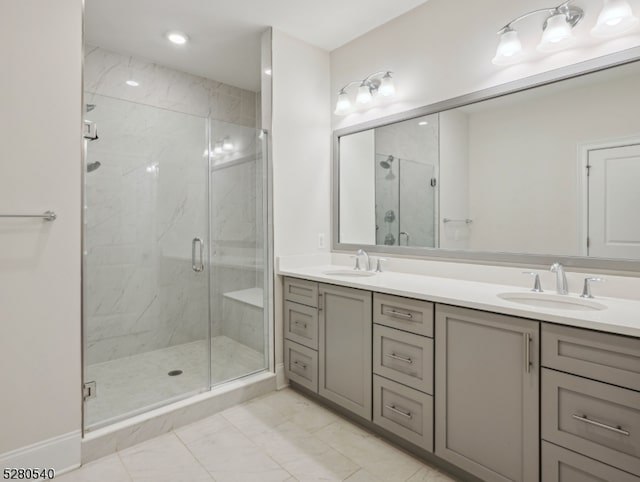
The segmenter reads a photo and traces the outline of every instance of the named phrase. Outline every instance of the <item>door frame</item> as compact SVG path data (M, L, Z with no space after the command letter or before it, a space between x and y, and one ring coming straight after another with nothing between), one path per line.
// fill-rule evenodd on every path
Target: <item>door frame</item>
M577 192L578 196L577 203L577 220L578 224L577 235L577 245L579 248L579 256L588 256L587 238L589 233L589 183L587 165L588 167L589 153L592 151L601 150L640 144L640 135L629 136L605 139L599 141L579 142L577 145L577 157L578 181Z

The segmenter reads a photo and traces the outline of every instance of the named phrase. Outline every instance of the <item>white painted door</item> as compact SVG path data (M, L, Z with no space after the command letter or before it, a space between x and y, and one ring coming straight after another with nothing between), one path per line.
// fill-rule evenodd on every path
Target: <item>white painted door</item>
M588 160L589 169L588 188L588 229L589 235L588 256L612 258L640 259L640 144L633 145L594 150L589 151Z

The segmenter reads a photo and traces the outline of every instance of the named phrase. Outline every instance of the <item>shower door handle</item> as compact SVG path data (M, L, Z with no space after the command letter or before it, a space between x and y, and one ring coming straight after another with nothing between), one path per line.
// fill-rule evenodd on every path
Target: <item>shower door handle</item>
M202 272L204 269L204 244L201 238L195 237L192 241L192 267L193 271L198 272ZM196 262L196 245L199 244L199 260L200 261Z

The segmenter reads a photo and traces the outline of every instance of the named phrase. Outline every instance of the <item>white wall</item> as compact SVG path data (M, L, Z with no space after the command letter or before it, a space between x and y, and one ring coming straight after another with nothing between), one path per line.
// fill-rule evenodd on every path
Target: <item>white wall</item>
M447 249L464 249L468 247L469 239L473 225L457 222L443 223L442 219L446 218L460 220L469 218L468 139L468 120L466 115L458 110L449 110L439 114L440 128L440 187L439 191L440 201L440 247Z
M273 97L272 136L274 257L317 252L328 252L330 245L330 200L331 142L329 76L329 53L274 29L272 45ZM275 313L275 361L278 371L282 369L283 350L282 299L282 283L276 282L274 287ZM318 233L325 233L325 248L318 248Z
M78 0L4 0L0 17L0 57L3 63L0 88L0 210L7 213L39 213L49 209L55 210L60 217L50 224L39 220L0 220L0 376L0 466L19 459L1 460L3 453L62 435L71 437L70 452L55 461L58 469L79 462L81 411L80 337L81 331L80 294L81 242L81 128L82 2ZM27 457L19 460L43 467L47 460Z
M343 137L340 142L340 218L341 222L340 241L344 243L361 244L375 244L376 240L375 197L375 148L374 129Z
M640 33L604 42L590 38L589 31L594 24L602 4L602 0L583 0L576 2L586 10L586 17L573 31L581 40L580 47L552 55L532 54L528 61L510 67L497 67L491 63L498 40L496 31L510 20L523 13L550 5L547 0L514 1L510 0L430 0L421 6L331 52L331 80L332 110L335 105L338 90L350 81L360 79L373 72L388 69L394 71L397 94L392 101L378 100L375 108L341 117L333 116L333 129L339 128L454 97L628 48L640 45ZM520 23L522 44L530 52L535 52L535 46L540 35L541 18L534 17ZM640 14L640 0L632 0L636 15Z

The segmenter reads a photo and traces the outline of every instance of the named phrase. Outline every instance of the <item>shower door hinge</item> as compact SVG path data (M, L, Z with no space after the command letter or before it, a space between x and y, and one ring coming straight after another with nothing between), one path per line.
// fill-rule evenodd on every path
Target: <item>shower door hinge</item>
M83 136L84 138L92 141L93 140L97 140L98 138L97 129L97 125L93 122L86 120L85 119L83 130L84 128Z
M94 381L90 381L92 382L88 382L84 383L83 388L83 401L84 401L95 398L96 396L96 382Z

